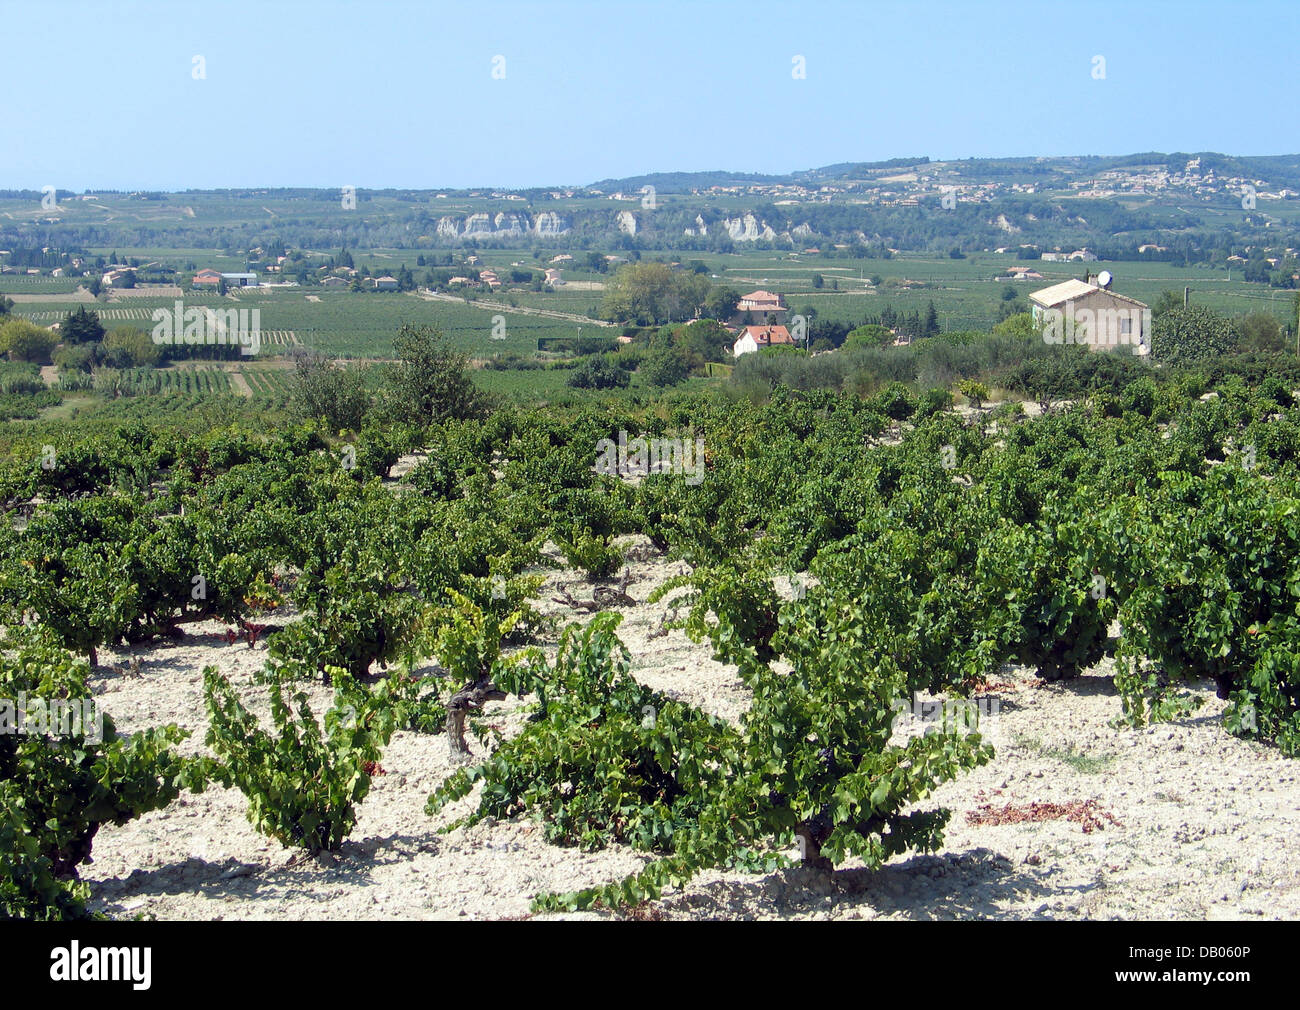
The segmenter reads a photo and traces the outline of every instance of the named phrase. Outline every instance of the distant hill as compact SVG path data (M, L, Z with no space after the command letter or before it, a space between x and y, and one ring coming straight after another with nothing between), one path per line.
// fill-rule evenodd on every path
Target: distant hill
M637 193L643 186L653 186L659 193L688 193L695 189L744 184L779 184L789 180L790 176L768 175L717 170L694 172L669 172L653 173L619 179L606 179L591 183L588 188L597 189L608 192L618 190Z
M578 186L452 189L357 189L355 210L345 205L337 188L256 188L168 193L100 193L89 199L64 192L55 212L44 209L40 193L29 190L0 191L0 249L80 251L104 247L243 250L279 245L308 250L550 246L612 251L735 252L748 248L818 249L826 257L884 258L898 251L946 254L999 249L1023 259L1087 249L1102 259L1224 263L1253 249L1272 264L1255 266L1288 287L1295 270L1277 265L1300 249L1300 155L1237 156L1211 152L1139 152L1125 155L983 158L937 161L924 156L842 162L780 174L729 171L655 172ZM638 199L648 185L665 198L655 204Z
M639 191L641 187L651 185L660 193L688 193L696 189L706 189L711 187L752 184L798 184L856 177L885 169L910 167L929 163L929 157L914 158L898 158L877 162L849 162L781 175L746 173L721 170L693 172L674 172L654 173L618 179L605 179L590 184L589 188L604 190Z
M781 185L821 184L832 181L870 178L887 170L927 166L957 173L969 182L1019 180L1044 182L1090 173L1145 166L1157 166L1180 172L1190 160L1200 158L1202 171L1212 169L1219 175L1257 178L1275 187L1300 188L1300 154L1265 156L1235 156L1212 152L1146 152L1119 156L1086 156L975 158L936 163L927 156L894 158L875 162L846 162L777 175L718 170L697 172L663 172L595 182L589 187L607 191L638 191L649 184L661 193L684 193L712 187L754 184Z

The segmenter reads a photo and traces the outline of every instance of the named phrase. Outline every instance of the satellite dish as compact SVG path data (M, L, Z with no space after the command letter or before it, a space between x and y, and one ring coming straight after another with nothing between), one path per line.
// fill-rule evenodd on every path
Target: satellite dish
M1100 287L1104 289L1108 289L1113 279L1112 275L1108 270L1103 270L1097 275L1097 280Z

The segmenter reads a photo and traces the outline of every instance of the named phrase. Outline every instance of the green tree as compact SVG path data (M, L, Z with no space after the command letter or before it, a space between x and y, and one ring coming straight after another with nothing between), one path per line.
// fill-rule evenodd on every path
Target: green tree
M1152 315L1153 319L1162 315L1166 312L1183 307L1183 296L1177 291L1166 289L1160 293L1152 307Z
M894 334L887 328L878 324L868 324L857 327L846 336L843 347L883 347L889 345L894 340Z
M323 419L332 431L359 431L364 417L370 405L370 396L366 389L364 373L360 368L340 366L323 355L309 354L297 359L290 395L290 408L296 416L305 420Z
M89 311L82 305L77 310L69 312L65 317L60 328L60 335L65 342L72 344L97 342L102 340L105 334L105 330L96 312Z
M642 325L652 325L685 320L704 308L712 287L707 277L691 271L676 270L664 263L641 262L622 266L608 282L600 311L606 319Z
M714 319L706 318L689 324L681 328L677 335L677 339L681 347L690 354L696 355L705 361L722 362L730 359L735 338L727 328Z
M641 372L646 381L651 385L660 387L676 385L685 380L690 372L690 364L687 357L679 347L669 347L655 351L649 356L641 367Z
M1026 311L1010 315L994 326L993 333L999 336L1009 336L1028 340L1033 339L1041 339L1041 333L1034 323L1032 313Z
M161 362L163 348L153 341L151 335L137 328L116 328L108 332L102 343L102 356L104 363L110 367L155 367Z
M58 340L51 331L20 318L12 318L0 327L0 353L7 353L10 360L43 364L49 363L51 353Z
M1237 349L1243 351L1276 351L1284 349L1285 341L1281 325L1271 313L1259 311L1250 313L1237 322L1238 340Z
M585 389L609 389L625 387L630 384L630 375L607 356L596 356L586 360L572 372L566 383L571 387Z
M730 286L713 286L705 297L702 315L715 320L724 321L728 320L735 314L740 295Z
M394 342L394 349L398 362L389 373L385 387L384 415L399 422L422 424L449 419L468 419L485 416L487 407L485 399L470 375L468 356L454 350L440 331L427 325L408 324L401 327Z
M1151 354L1153 359L1168 364L1176 364L1207 359L1229 353L1237 339L1237 331L1230 319L1203 306L1188 306L1168 310L1155 320L1152 327Z

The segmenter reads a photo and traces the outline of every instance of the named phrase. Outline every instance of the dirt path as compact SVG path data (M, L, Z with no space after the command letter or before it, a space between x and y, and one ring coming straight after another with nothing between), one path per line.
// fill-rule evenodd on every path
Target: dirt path
M48 387L55 387L58 383L58 366L54 365L45 365L40 367L40 377Z
M227 373L233 390L240 395L249 398L253 397L254 393L245 376L240 371L232 370Z

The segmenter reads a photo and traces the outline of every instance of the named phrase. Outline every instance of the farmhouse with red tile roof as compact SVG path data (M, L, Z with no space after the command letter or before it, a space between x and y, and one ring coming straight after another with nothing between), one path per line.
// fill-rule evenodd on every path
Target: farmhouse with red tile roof
M760 289L752 292L741 297L737 305L738 311L748 311L764 313L782 311L784 306L780 295Z
M735 357L754 352L761 348L776 345L793 345L794 341L787 328L782 325L772 325L770 326L745 326L739 337L733 345L733 353Z

